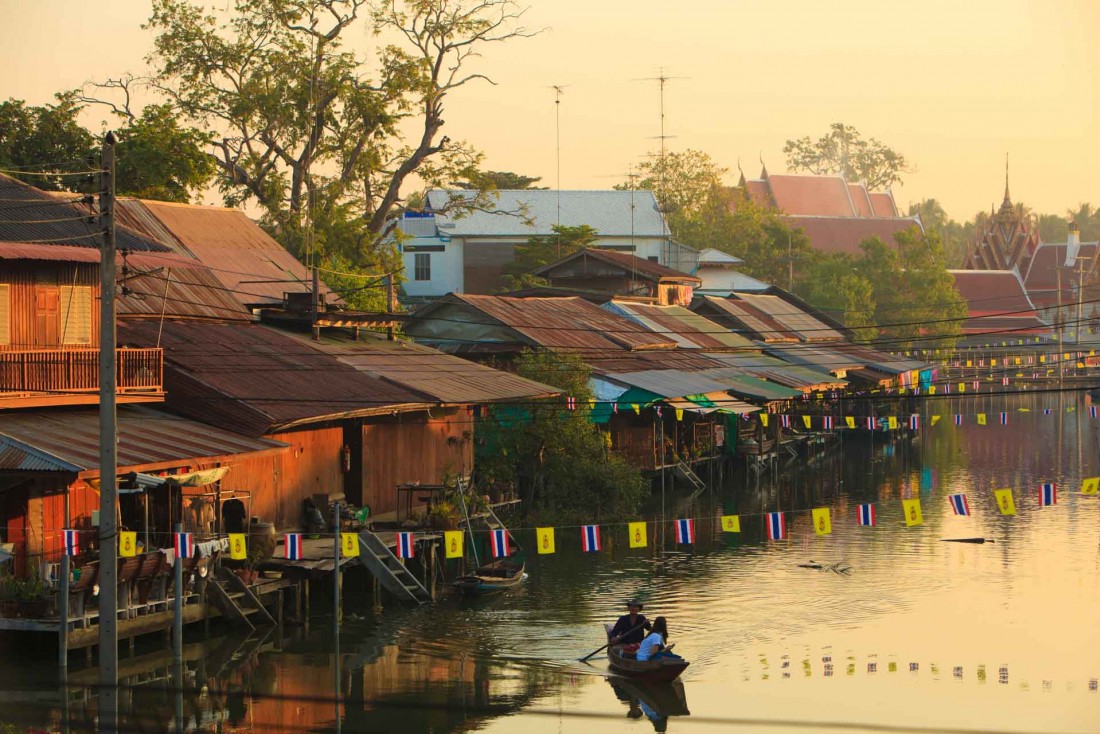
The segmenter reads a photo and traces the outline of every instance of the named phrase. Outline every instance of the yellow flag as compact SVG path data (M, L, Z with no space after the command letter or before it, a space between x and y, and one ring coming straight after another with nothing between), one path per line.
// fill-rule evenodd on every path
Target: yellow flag
M972 367L972 361L970 360L966 360L966 367Z
M995 489L994 494L999 509L1002 515L1015 515L1016 511L1014 501L1013 493L1011 488L1006 488L1002 489Z
M991 359L991 366L993 367L997 366L997 360L995 359Z
M977 425L987 425L986 414L982 413L977 413Z
M827 535L831 533L831 521L829 508L816 508L812 510L812 516L815 533L818 535Z
M1019 357L1015 357L1014 362L1015 365L1020 365L1021 363L1021 358Z
M136 554L136 531L120 531L118 535L118 553L120 557L134 557Z
M360 554L360 546L357 533L351 532L341 532L341 555L346 558L358 557Z
M855 417L847 416L845 419L846 424L849 429L855 429L856 425L855 421Z
M931 426L935 426L937 424L941 417L940 415L932 415L930 424Z
M550 527L541 527L536 529L537 540L538 548L537 547L538 554L551 554L555 553L555 537L554 528Z
M964 393L966 391L966 387L965 383L960 382L958 385L958 390L960 393Z
M890 430L894 430L898 429L898 422L896 416L888 416L888 427Z
M739 515L726 515L721 517L722 532L741 533L740 520Z
M1046 360L1046 359L1045 355L1039 355L1039 363L1041 364L1045 364Z
M929 394L933 395L936 394L936 386L934 385L930 385L928 389L929 393Z
M228 538L230 553L230 558L234 560L247 560L247 542L245 533L229 533Z
M768 427L768 414L764 413L758 414L760 422L763 427Z
M1081 489L1081 493L1087 495L1096 495L1100 489L1100 477L1091 477L1083 479Z
M634 548L643 548L647 546L647 531L646 522L640 521L629 523L629 547Z
M464 533L460 530L450 530L444 532L445 557L449 559L454 558L461 558L464 554Z
M807 415L802 416L804 425L806 429L811 429L811 416Z
M907 526L914 526L923 524L923 516L919 499L904 499L902 501L905 518L905 522Z
M640 415L640 405L636 403L632 403L631 406L634 411L637 415Z
M684 410L680 408L675 408L675 417L678 422L682 422L684 413Z

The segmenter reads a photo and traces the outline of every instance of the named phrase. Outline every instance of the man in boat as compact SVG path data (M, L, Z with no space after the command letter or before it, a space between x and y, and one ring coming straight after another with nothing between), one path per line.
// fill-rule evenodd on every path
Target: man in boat
M620 616L610 632L610 644L614 645L623 644L638 644L645 638L645 632L651 628L651 624L641 612L644 604L634 598L627 602L628 614Z

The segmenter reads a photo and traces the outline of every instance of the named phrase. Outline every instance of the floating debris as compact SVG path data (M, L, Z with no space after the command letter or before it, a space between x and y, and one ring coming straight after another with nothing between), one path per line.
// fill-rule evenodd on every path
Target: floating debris
M808 562L796 565L800 568L825 571L831 571L838 574L847 575L853 569L846 561L842 561L832 564L828 564L817 562L811 559Z

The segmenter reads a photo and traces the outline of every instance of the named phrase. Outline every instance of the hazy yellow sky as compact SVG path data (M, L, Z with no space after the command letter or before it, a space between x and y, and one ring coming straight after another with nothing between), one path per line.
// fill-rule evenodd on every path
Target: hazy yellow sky
M758 174L760 154L773 172L784 170L782 143L792 137L823 134L831 122L843 121L907 154L916 169L894 193L902 206L925 197L937 197L953 217L964 218L1002 198L1004 152L1011 153L1013 197L1043 212L1060 212L1082 200L1100 205L1100 49L1100 0L1029 2L1025 0L888 2L751 0L530 0L525 24L548 29L538 37L489 48L476 64L499 84L469 86L449 102L445 133L472 141L487 153L487 167L542 176L547 185L555 186L554 84L568 85L561 103L561 187L602 189L615 183L659 141L657 85L635 79L654 76L660 66L672 77L665 96L669 147L703 149L730 169L733 181L739 156L748 175ZM128 70L141 72L152 37L139 26L148 15L148 0L0 0L0 69L4 96L45 103L54 91ZM371 41L364 30L358 40L365 49Z

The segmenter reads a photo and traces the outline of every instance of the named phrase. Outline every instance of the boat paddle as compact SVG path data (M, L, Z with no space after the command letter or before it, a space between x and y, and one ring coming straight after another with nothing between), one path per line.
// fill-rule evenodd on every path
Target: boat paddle
M607 643L593 651L587 655L579 659L580 662L584 662L598 653L606 649L613 643L610 639ZM647 620L619 636L619 638L624 637L639 629L643 629L649 621Z

